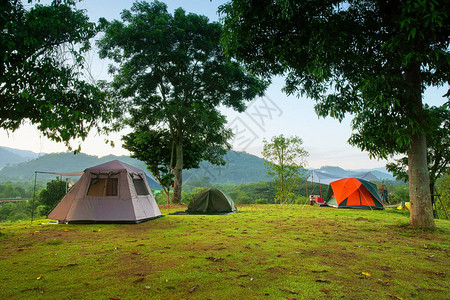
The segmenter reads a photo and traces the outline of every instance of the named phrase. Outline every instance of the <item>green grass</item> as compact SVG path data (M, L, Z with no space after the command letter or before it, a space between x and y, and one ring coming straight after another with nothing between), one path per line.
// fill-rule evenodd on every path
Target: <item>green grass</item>
M450 272L449 245L450 221L437 220L438 231L432 232L416 230L407 227L409 217L389 211L344 210L297 205L250 205L241 207L238 213L224 216L184 215L170 215L138 225L103 224L99 225L41 225L42 219L31 223L0 224L0 283L0 299L214 299L323 299L327 298L362 299L409 299L448 299L450 293L448 276ZM178 210L163 208L163 215Z

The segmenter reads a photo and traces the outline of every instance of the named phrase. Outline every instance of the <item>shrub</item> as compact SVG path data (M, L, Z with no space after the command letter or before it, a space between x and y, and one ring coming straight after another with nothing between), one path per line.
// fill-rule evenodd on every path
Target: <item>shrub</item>
M260 198L256 200L255 203L258 204L267 204L269 203L267 199L264 199Z
M294 203L297 204L307 204L308 202L307 203L307 198L306 196L298 195L295 199Z
M156 201L158 205L165 205L169 204L167 203L168 199L167 201L167 196L165 192L162 192L158 193L155 197L155 201ZM170 198L172 198L172 191L170 194Z
M409 190L407 186L397 186L392 192L389 196L390 203L394 204L404 202L409 202Z
M437 185L437 189L440 196L441 202L436 196L435 201L437 201L437 205L438 214L440 219L445 219L446 217L445 212L442 206L442 204L444 205L448 213L450 214L450 174L447 174L438 180Z

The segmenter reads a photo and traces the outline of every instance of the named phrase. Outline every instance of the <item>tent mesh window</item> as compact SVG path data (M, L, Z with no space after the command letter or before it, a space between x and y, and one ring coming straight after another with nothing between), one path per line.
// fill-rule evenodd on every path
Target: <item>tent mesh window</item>
M91 179L90 185L87 194L87 196L95 196L99 197L110 196L117 196L118 194L118 178L93 178L95 179Z
M140 179L133 179L133 182L137 195L149 195L149 192L147 188L143 179L139 178Z

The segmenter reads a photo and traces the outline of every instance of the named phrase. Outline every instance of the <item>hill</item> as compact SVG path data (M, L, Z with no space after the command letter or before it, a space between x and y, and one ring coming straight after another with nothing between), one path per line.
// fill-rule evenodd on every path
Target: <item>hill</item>
M5 149L1 148L0 149L0 169L7 165L10 165L19 163L25 161L25 159L24 158L9 151Z
M39 155L31 151L14 149L12 148L0 146L0 169L1 169L5 166L19 164L19 163L28 161L37 157Z
M42 155L47 153L43 153L39 154L32 151L26 150L17 149L8 147L0 146L0 149L3 149L8 151L9 152L19 156L22 157L27 160L34 159Z
M392 175L388 173L384 167L380 168L372 169L347 170L335 166L322 166L320 169L316 169L319 171L340 177L358 177L358 174L367 173L365 172L370 172L375 175L375 176L381 180L391 180L391 181L395 180Z
M71 152L61 153L56 153L43 155L31 160L33 153L15 152L29 155L27 159L11 151L0 148L0 151L4 150L6 154L0 154L0 157L8 160L9 165L4 166L0 171L0 182L11 181L28 181L33 179L35 171L42 171L63 173L68 172L79 172L89 167L117 159L141 169L146 170L146 165L142 162L136 159L125 156L116 156L112 155L101 157L94 156L81 153L75 155ZM229 151L225 157L226 165L222 166L216 166L206 162L200 163L200 168L187 170L183 170L183 179L184 183L198 181L208 181L213 184L245 184L249 183L269 180L262 158L243 152ZM392 176L377 169L365 170L345 170L339 167L333 166L322 166L319 171L342 177L352 177L363 171L372 171L378 178L393 180ZM40 175L40 180L44 179L47 181L54 178L56 175Z
M116 159L141 169L146 170L146 165L142 162L136 159L125 156L116 156L112 155L101 157L93 156L81 153L75 155L74 153L60 153L43 155L33 160L6 166L0 171L0 182L11 181L30 181L34 176L35 171L58 172L56 173L77 172L82 171L86 168ZM210 182L216 184L243 184L252 182L256 182L267 179L262 159L258 157L242 152L229 151L225 158L227 164L224 166L215 166L205 162L201 164L201 168L197 169L186 170L183 172L184 182L201 180L206 179ZM41 174L40 178L52 179L56 175L47 175Z
M263 163L263 159L245 152L229 151L225 157L226 165L222 166L216 166L206 162L201 163L199 169L195 169L187 170L183 175L183 182L201 180L205 178L210 182L214 184L244 184L254 182L265 181L269 179L266 173L265 167Z
M103 163L108 161L117 159L134 166L145 170L145 164L135 159L125 156L113 156L113 155L102 157L93 156L81 153L75 155L70 152L65 153L47 154L34 159L14 165L5 166L0 172L0 182L9 181L25 181L33 178L35 171L54 172L58 173L79 172L89 167ZM54 178L56 175L47 175L43 174L39 177L46 178Z

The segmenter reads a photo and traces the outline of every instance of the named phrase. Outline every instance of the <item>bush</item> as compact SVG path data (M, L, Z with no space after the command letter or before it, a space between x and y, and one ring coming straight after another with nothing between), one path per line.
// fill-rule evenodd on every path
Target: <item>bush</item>
M36 212L36 216L47 216L48 214L48 210L46 206L44 205L38 205L35 210Z
M440 202L438 198L436 197L435 196L435 201L437 201L437 208L440 220L441 219L445 219L446 217L445 212L442 206L441 202L442 200L443 204L448 213L450 214L450 174L447 174L441 178L437 181L437 185L436 187L440 196L441 201Z
M161 192L156 195L155 196L155 201L156 201L158 205L167 205L168 203L167 196L165 192ZM172 192L170 192L170 198L172 198Z
M267 199L264 199L260 198L256 200L255 203L258 204L267 204L269 203Z
M403 202L409 202L409 191L407 186L398 186L390 193L389 198L389 200L391 204L395 204Z
M237 204L254 204L254 201L250 196L244 195L240 196L238 196L237 199L233 199L236 205Z
M298 195L296 198L294 203L297 204L302 204L300 205L307 204L308 204L307 199L307 197L305 196Z
M31 201L24 200L19 202L13 203L8 203L2 204L4 205L0 207L0 221L3 222L7 221L11 221L15 222L21 220L29 220L31 219L31 215L32 205Z

